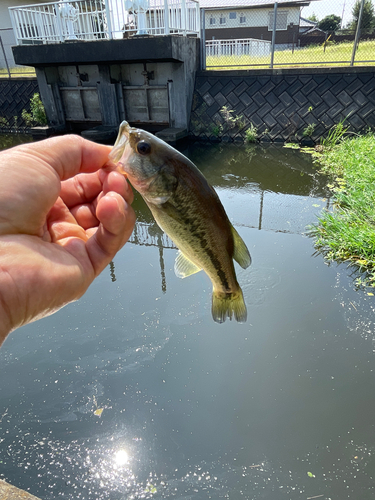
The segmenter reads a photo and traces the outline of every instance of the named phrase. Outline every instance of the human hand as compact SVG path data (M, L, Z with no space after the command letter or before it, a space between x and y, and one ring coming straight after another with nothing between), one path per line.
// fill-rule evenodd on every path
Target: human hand
M9 332L20 326L53 313L68 303L81 297L95 278L109 263L130 237L135 223L135 215L131 205L133 198L132 189L120 173L102 169L106 164L111 147L93 143L78 136L67 135L17 147L0 152L0 344Z

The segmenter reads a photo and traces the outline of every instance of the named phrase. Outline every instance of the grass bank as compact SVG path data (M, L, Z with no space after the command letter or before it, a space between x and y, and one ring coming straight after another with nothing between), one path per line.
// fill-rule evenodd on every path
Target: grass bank
M316 238L315 244L317 249L322 252L328 260L347 261L358 266L363 275L357 280L357 284L375 287L375 134L343 140L340 144L315 156L322 172L328 174L332 180L330 187L334 196L334 206L332 211L325 211L318 219L318 223L310 228L310 234Z
M10 67L10 72L11 78L28 77L36 77L36 73L34 68L32 67L12 67L11 69ZM0 68L0 78L9 78L9 74L6 68Z
M353 47L352 41L337 43L329 42L324 51L323 45L310 46L305 48L296 48L293 53L291 49L280 51L276 51L274 57L274 66L280 65L284 67L302 66L306 65L317 66L331 65L338 66L346 66L350 64ZM261 67L270 65L270 56L257 57L246 55L241 56L208 56L206 61L207 69L211 70L220 69L241 69L245 66ZM361 41L357 50L355 61L362 65L373 64L375 51L375 40L369 41Z

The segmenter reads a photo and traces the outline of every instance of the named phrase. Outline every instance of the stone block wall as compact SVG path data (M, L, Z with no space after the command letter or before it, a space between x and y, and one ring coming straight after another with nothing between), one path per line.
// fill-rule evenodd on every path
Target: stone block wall
M311 139L315 142L319 141L333 125L344 119L350 131L360 133L375 127L375 67L350 68L337 68L295 69L220 71L202 71L197 74L190 124L190 135L198 139L213 140L241 141L245 139L245 131L252 125L257 128L258 136L261 140L279 142Z
M21 130L25 131L25 124L22 119L21 115L23 108L30 112L30 100L35 92L39 92L38 84L36 78L17 78L5 79L0 79L0 132L12 132ZM1 120L1 118L5 119L7 121Z

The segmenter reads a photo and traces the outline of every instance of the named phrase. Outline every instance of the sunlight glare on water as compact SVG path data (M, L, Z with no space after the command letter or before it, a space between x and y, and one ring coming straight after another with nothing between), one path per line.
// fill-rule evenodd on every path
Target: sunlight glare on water
M123 449L120 449L115 453L114 458L115 464L118 466L122 466L128 463L129 459L129 457L127 451Z

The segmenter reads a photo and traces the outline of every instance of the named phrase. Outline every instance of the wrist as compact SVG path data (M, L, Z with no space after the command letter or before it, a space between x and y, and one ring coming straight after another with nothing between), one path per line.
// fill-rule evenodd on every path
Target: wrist
M12 327L10 315L9 311L3 296L2 295L2 290L0 290L0 347L3 342L7 336L14 328ZM1 277L0 279L0 284L1 282Z
M15 291L14 282L7 270L6 263L3 263L0 257L0 346L8 334L15 329L18 325L14 323L15 317L14 318L17 302L15 295ZM9 250L7 249L3 249L0 244L0 252Z

